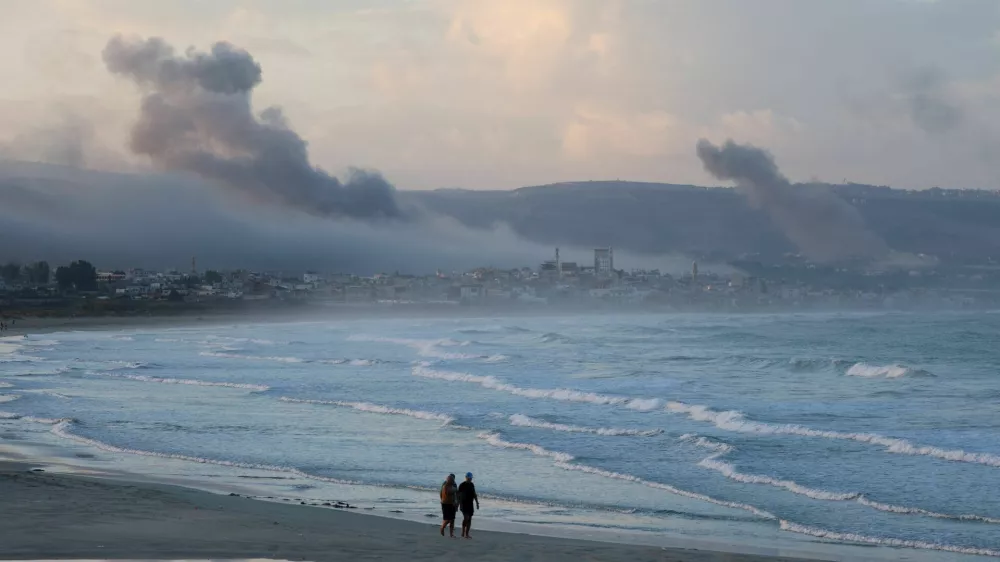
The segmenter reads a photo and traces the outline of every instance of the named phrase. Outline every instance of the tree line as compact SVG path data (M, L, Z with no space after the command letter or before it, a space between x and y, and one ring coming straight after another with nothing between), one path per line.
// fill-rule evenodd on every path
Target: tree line
M61 290L93 291L97 290L97 272L95 267L89 262L85 260L76 260L67 265L57 267L54 272L54 279ZM49 285L53 279L53 273L47 261L40 261L25 265L13 262L0 266L0 276L9 285L19 284L42 285Z

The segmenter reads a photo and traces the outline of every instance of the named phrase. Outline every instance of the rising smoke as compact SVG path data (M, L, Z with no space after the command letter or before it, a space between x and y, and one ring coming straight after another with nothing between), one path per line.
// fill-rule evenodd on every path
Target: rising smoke
M345 183L310 164L306 143L288 124L278 107L267 108L258 115L253 112L252 90L263 80L261 67L248 52L224 42L215 43L208 53L189 49L182 55L176 54L173 47L160 38L132 39L116 36L109 41L103 52L103 59L110 72L132 79L144 92L139 118L133 128L130 147L135 153L149 156L155 164L167 170L192 173L259 201L280 204L322 217L342 217L363 219L396 218L402 215L393 186L377 173L353 169Z
M746 196L751 204L766 211L772 219L808 258L820 261L837 261L861 258L881 258L888 254L888 248L882 240L867 230L863 220L855 208L829 191L818 187L794 187L779 170L771 154L764 150L751 145L742 145L729 140L720 147L702 138L697 144L696 151L706 170L719 180L733 181Z

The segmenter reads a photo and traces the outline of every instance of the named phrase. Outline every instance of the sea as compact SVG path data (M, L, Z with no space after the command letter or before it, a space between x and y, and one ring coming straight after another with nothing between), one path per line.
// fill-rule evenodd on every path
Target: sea
M347 502L365 513L439 523L437 491L447 474L472 472L481 497L480 527L532 533L787 554L806 553L833 560L987 560L1000 555L1000 315L985 312L913 313L843 313L803 314L620 314L498 317L378 318L276 323L255 322L56 333L0 338L0 445L41 447L86 469L133 473L218 491L237 489L270 501L305 503Z

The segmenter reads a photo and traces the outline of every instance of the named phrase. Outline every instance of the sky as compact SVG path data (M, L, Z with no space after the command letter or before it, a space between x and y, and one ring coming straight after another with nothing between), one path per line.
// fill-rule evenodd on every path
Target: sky
M398 189L505 189L563 181L610 179L717 185L694 153L698 141L749 143L770 151L791 181L849 181L909 188L948 187L1000 188L1000 1L983 0L249 0L0 0L0 75L5 77L0 99L0 156L107 170L141 170L152 166L147 158L129 153L127 139L142 97L133 82L108 72L100 53L113 35L161 37L181 50L190 45L205 51L216 41L227 41L250 52L263 68L262 82L252 93L255 109L280 105L290 126L307 141L312 162L337 175L354 166L380 170Z

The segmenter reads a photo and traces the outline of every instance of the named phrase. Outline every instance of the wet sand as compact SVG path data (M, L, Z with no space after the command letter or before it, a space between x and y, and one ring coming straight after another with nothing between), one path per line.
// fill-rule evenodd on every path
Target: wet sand
M31 471L31 464L0 461L0 559L106 559L265 558L344 561L365 560L507 561L708 562L777 562L797 559L563 539L520 534L474 531L471 540L442 538L435 523L420 524L345 510L267 502L236 496L219 495L180 487L87 476Z

